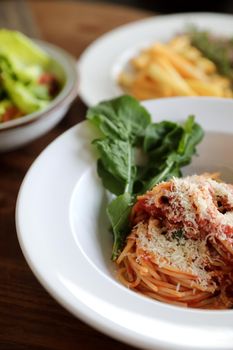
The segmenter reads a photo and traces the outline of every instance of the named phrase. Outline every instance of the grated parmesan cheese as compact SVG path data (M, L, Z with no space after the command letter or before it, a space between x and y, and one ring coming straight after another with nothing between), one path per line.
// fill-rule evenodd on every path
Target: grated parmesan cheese
M170 222L174 224L181 222L184 230L187 237L199 237L201 233L205 235L211 233L215 236L221 237L222 240L227 239L226 232L233 237L233 186L227 184L218 182L205 176L194 175L183 178L174 178L170 181L171 185L171 190L165 190L163 194L169 198L169 206L166 210L166 218ZM223 201L227 207L227 212L222 214L217 205L218 200ZM154 192L154 196L150 197L150 204L153 205L153 201L157 203L155 199L156 194L156 187L150 193ZM200 225L202 225L202 233L200 230ZM201 222L205 222L204 226Z
M144 196L147 206L151 206L151 211L153 214L153 208L161 210L160 220L152 215L148 222L140 222L136 228L137 242L139 248L143 251L153 256L153 261L161 268L172 267L178 270L192 275L203 289L207 288L211 286L215 290L216 286L206 268L210 265L213 257L208 248L208 240L216 238L223 241L227 240L227 242L233 246L233 186L224 183L218 182L211 178L204 175L195 175L182 178L174 178L168 182L157 185L149 192ZM224 212L220 211L218 205L219 200L223 207ZM176 234L179 231L182 233L178 238ZM166 202L162 199L166 196ZM180 287L178 284L177 291Z
M142 223L137 227L138 247L148 253L152 254L156 263L160 267L173 267L197 277L197 280L203 288L207 287L211 278L205 268L208 263L208 253L206 243L202 240L195 240L182 238L178 240L174 237L172 240L171 236L161 234L161 230L155 225L153 225L153 220L150 220L149 226L150 234L147 234L148 224Z

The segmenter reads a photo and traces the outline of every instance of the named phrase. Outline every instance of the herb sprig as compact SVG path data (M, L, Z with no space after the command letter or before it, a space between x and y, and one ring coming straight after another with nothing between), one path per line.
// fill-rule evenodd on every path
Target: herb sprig
M214 62L216 66L219 73L230 78L233 84L233 39L224 38L215 36L204 30L199 30L194 26L190 26L187 31L189 36L191 40L192 45L202 52L202 54L213 62Z
M115 260L122 248L130 229L129 219L129 214L138 194L143 193L150 189L158 183L169 179L174 176L180 177L182 175L181 171L181 167L190 163L192 157L196 152L196 145L200 142L203 137L203 130L195 121L193 116L189 116L183 125L169 121L165 121L157 123L152 123L151 118L148 112L137 100L132 97L126 95L109 101L102 102L88 110L87 114L87 118L91 123L95 125L102 136L92 142L98 150L99 158L97 162L97 168L98 174L102 180L104 187L116 196L110 203L107 208L107 213L112 226L114 241L112 255L112 259ZM139 149L144 155L146 160L142 167L138 161L136 154Z

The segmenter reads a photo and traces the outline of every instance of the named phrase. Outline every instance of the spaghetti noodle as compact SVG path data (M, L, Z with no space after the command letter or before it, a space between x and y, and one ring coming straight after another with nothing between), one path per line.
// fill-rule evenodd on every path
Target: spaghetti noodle
M117 259L119 280L127 287L154 299L171 304L196 308L221 309L231 308L233 304L233 186L219 182L209 175L196 175L180 179L174 178L168 182L164 182L156 186L144 195L138 197L137 201L132 210L130 219L133 227L123 250Z

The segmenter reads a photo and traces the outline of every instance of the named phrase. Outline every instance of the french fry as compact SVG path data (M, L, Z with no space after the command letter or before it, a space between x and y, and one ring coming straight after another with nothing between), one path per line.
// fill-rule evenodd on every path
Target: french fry
M133 96L139 100L145 100L157 98L163 97L165 97L157 94L153 91L148 90L144 89L138 89L138 87L134 86L133 87L131 91L132 96Z
M178 79L174 79L174 76L171 77L171 74L170 74L162 67L155 63L152 63L148 68L148 76L152 79L163 85L170 87L172 91L173 91L175 95L187 96L191 96L194 94L195 96L195 94L192 89L188 86L184 86Z
M223 97L224 93L222 88L218 86L212 84L208 82L206 82L195 80L187 80L188 83L191 88L195 91L197 95L204 96L208 96Z
M135 69L140 69L138 70L145 68L149 62L150 58L150 55L146 52L142 52L139 56L132 59L131 62L132 64Z
M217 74L214 74L211 78L211 82L216 85L221 86L223 88L231 88L231 84L230 80L225 77L223 77Z
M205 79L202 73L197 69L189 62L186 59L179 55L167 46L162 44L157 43L159 44L154 45L153 50L155 55L161 54L165 56L173 65L177 70L184 78L197 79L203 80Z
M160 66L161 67L163 67L166 72L170 74L171 79L173 79L176 83L178 85L185 91L189 94L196 95L195 91L191 88L190 87L184 78L179 74L168 60L164 58L158 57L157 62ZM177 91L175 91L176 96L177 95Z
M191 61L189 62L195 66L198 63L202 56L201 55L200 51L199 51L195 48L191 46L188 46L181 51L179 53L182 57L189 61Z
M118 83L124 87L125 88L129 88L131 87L133 83L135 78L131 75L133 74L130 74L123 72L119 75L118 79Z
M189 36L184 35L180 35L174 38L169 42L169 46L177 52L181 52L190 45L190 41L188 37Z
M206 58L202 57L196 61L196 65L200 70L209 75L215 73L217 69L216 70L216 66L213 62Z
M224 91L224 97L227 98L233 98L233 94L232 90L228 89Z
M192 46L188 36L183 35L175 38L166 44L157 43L142 51L129 62L131 70L121 73L118 78L119 85L128 93L139 99L146 99L175 96L211 96L233 98L233 93L231 80L226 77L217 74L217 69L214 63L203 56L199 50Z
M138 75L133 84L131 91L134 96L143 96L143 99L147 99L161 97L166 97L171 96L172 92L170 88L166 86L162 86L161 84L157 84L148 76L144 74L139 74L141 75Z

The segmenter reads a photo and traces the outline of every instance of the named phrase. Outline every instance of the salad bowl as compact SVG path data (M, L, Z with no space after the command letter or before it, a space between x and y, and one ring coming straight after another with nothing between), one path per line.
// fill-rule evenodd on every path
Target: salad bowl
M64 76L64 83L61 89L57 95L45 108L15 119L0 123L0 152L9 151L17 148L26 144L43 135L56 125L64 116L70 105L77 95L78 89L78 76L74 58L62 49L46 42L37 40L36 43L40 48L44 50L61 69Z

